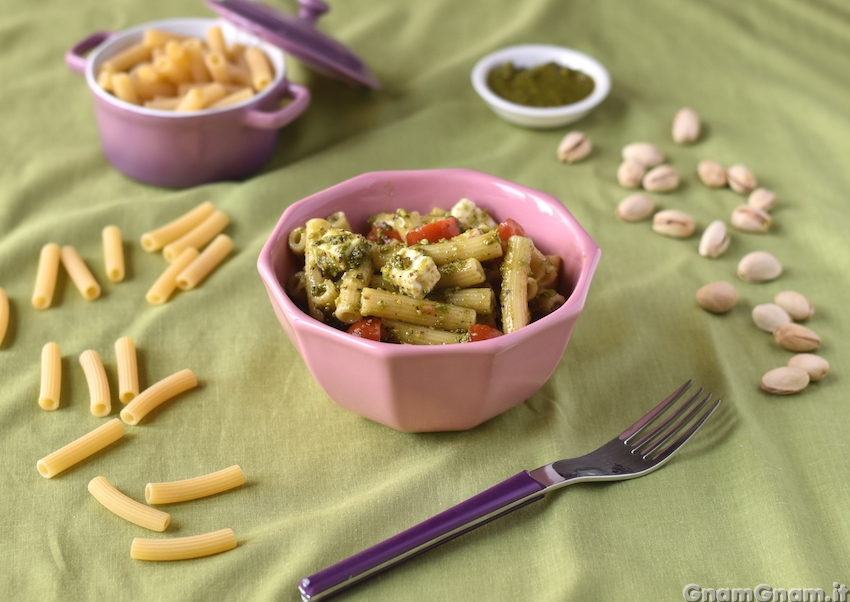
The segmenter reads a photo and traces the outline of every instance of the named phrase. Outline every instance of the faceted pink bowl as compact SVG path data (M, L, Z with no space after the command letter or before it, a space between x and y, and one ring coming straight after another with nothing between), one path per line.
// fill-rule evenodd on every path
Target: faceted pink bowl
M575 323L584 306L590 283L601 253L597 245L558 199L543 193L475 171L460 169L375 172L355 177L290 205L282 216L259 256L258 268L279 321L320 387L337 405L370 419L404 432L452 431L469 429L527 400L546 382L560 362ZM560 291L568 302L551 314L515 332L486 341L438 346L417 346L375 342L352 336L313 319L292 302L283 285L301 266L287 244L289 232L314 217L325 217L336 211L344 210L355 232L367 232L366 217L382 211L393 211L400 207L425 213L435 206L449 207L465 196L488 210L497 222L510 217L519 222L543 253L561 255Z

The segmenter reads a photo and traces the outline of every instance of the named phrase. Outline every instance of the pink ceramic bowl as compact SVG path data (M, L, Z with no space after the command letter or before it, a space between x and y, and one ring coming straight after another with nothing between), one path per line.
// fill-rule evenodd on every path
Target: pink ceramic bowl
M119 33L97 32L76 44L66 55L66 63L73 70L84 75L93 98L103 151L109 161L125 175L146 183L173 188L184 188L215 181L243 179L258 170L272 155L276 147L279 130L299 116L309 105L311 93L305 88L286 80L283 51L237 29L225 21L192 18L167 20L143 24ZM228 108L191 113L178 113L147 108L122 101L102 89L96 81L98 70L105 61L128 47L140 42L146 29L153 28L204 39L207 28L221 25L227 41L260 46L271 60L275 71L274 82L252 99ZM284 107L280 107L280 100L287 97L293 99Z
M361 175L294 203L283 214L259 256L258 268L280 323L321 388L337 404L360 415L399 430L410 432L465 430L472 428L528 399L547 381L561 360L574 325L583 308L590 283L601 253L597 245L557 198L498 178L462 168L439 170L374 172ZM367 232L367 216L400 207L425 213L435 206L449 206L465 196L488 210L497 221L512 217L520 223L543 252L559 254L563 259L560 292L569 300L551 314L515 332L486 341L438 346L397 345L357 338L311 318L292 302L282 286L301 266L286 244L290 231L313 217L324 217L340 209L346 213L355 231Z

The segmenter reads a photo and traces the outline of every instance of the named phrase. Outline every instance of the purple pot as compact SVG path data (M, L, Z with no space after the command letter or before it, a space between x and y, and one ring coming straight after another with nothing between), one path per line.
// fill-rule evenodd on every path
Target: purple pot
M94 33L71 48L65 58L69 68L84 75L94 99L96 116L104 154L115 167L127 176L146 183L173 188L184 188L215 181L241 179L258 170L272 156L277 143L278 131L303 113L310 101L310 90L286 80L284 54L280 49L236 29L228 23L210 19L175 19L144 24L120 33L104 32ZM96 81L97 72L105 60L141 41L145 29L159 29L203 39L207 29L216 25L221 26L228 41L260 46L270 59L275 71L275 79L271 85L249 100L226 108L188 113L179 113L142 107L122 101L102 89ZM280 107L283 98L292 99L286 106Z

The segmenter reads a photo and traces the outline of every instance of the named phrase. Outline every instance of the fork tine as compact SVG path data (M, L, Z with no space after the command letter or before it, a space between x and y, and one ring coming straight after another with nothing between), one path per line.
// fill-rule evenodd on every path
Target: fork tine
M632 453L639 453L645 459L649 459L655 451L667 442L671 440L705 405L711 397L711 393L709 393L683 418L674 424L674 420L682 413L682 410L687 409L699 395L702 391L702 389L696 393L680 410L669 417L652 433L665 431L658 436L654 442L650 443L651 437L646 437L633 446ZM645 446L643 451L639 451L642 446Z
M637 442L631 443L627 439L625 443L631 445L634 450L636 450L657 437L657 435L663 431L676 419L687 411L700 396L705 389L701 387L686 401L677 408L671 415L667 417L655 428L650 432L642 437ZM683 424L681 421L677 426L677 428ZM671 434L671 431L665 438Z
M667 459L691 438L716 409L720 405L721 401L719 398L711 407L704 411L701 417L686 431L675 441L671 443L663 450L651 458L647 458L648 453L643 456L653 462L660 463ZM711 393L691 413L683 423L687 423L708 400L711 396ZM674 434L675 430L669 434ZM658 445L652 451L654 452ZM664 440L669 440L669 437Z
M671 404L677 400L681 396L683 392L689 388L694 380L690 379L652 410L625 431L619 435L619 439L625 442L641 430L650 423Z

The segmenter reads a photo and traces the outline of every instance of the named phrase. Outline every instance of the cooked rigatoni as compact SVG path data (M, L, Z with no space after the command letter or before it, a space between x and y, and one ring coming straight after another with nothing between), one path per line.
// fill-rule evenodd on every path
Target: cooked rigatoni
M141 238L141 245L147 252L153 252L176 240L193 229L214 213L215 209L211 202L202 203L183 215L157 229L143 234Z
M367 287L362 290L361 297L361 312L363 316L372 316L394 320L422 326L438 328L445 330L468 329L476 320L476 311L471 309L424 299L419 299L374 288Z
M123 244L121 231L117 226L109 225L102 230L102 236L106 274L108 279L113 282L119 282L123 281L125 274L125 266Z
M503 279L500 298L503 332L510 333L529 324L530 317L528 305L528 289L533 243L529 237L513 235L509 238L504 260L500 268Z
M45 410L51 411L56 410L59 406L60 400L62 367L61 364L61 352L57 343L53 342L48 342L42 347L41 362L41 372L40 391L38 401L39 406Z
M237 545L235 533L228 528L206 534L187 537L162 539L134 538L131 547L131 557L138 560L161 561L171 561L203 557L234 549Z
M99 417L107 416L111 410L111 399L109 386L104 366L99 354L93 350L86 350L80 356L79 361L84 371L90 394L90 410L93 415Z
M75 248L71 246L67 245L61 248L61 255L62 263L75 286L85 299L91 301L97 299L100 295L101 289L91 272Z
M457 238L447 241L424 245L416 245L415 247L426 255L430 256L438 266L459 260L474 258L480 261L484 261L502 256L502 249L498 232L494 230L484 234L462 238Z
M92 496L106 508L118 516L139 526L158 532L164 531L170 523L171 518L168 513L152 508L132 499L118 490L103 476L97 476L88 483L88 490Z
M184 269L177 275L176 280L177 286L183 290L189 290L195 287L211 273L225 258L233 248L233 241L226 235L220 234Z
M116 418L97 428L38 461L37 468L40 474L46 478L51 478L122 438L125 433L125 427L121 420Z
M130 337L125 336L118 339L114 345L117 363L119 400L123 403L128 403L134 399L139 393L139 386L138 369L136 349L134 340Z
M38 309L46 309L51 305L55 289L60 261L61 255L61 251L58 245L54 243L48 243L42 247L40 254L36 278L32 300L32 305Z
M198 382L193 372L188 369L184 369L163 379L142 392L123 409L120 414L122 420L126 423L132 425L137 425L142 418L159 405L177 395L197 386Z
M209 474L182 480L169 482L147 483L145 490L145 499L148 504L165 504L181 502L202 498L229 490L242 485L246 480L243 472L240 466L236 465Z
M193 247L188 247L182 251L181 255L164 271L147 292L146 299L150 304L157 305L165 303L177 287L177 276L200 255L198 250Z

